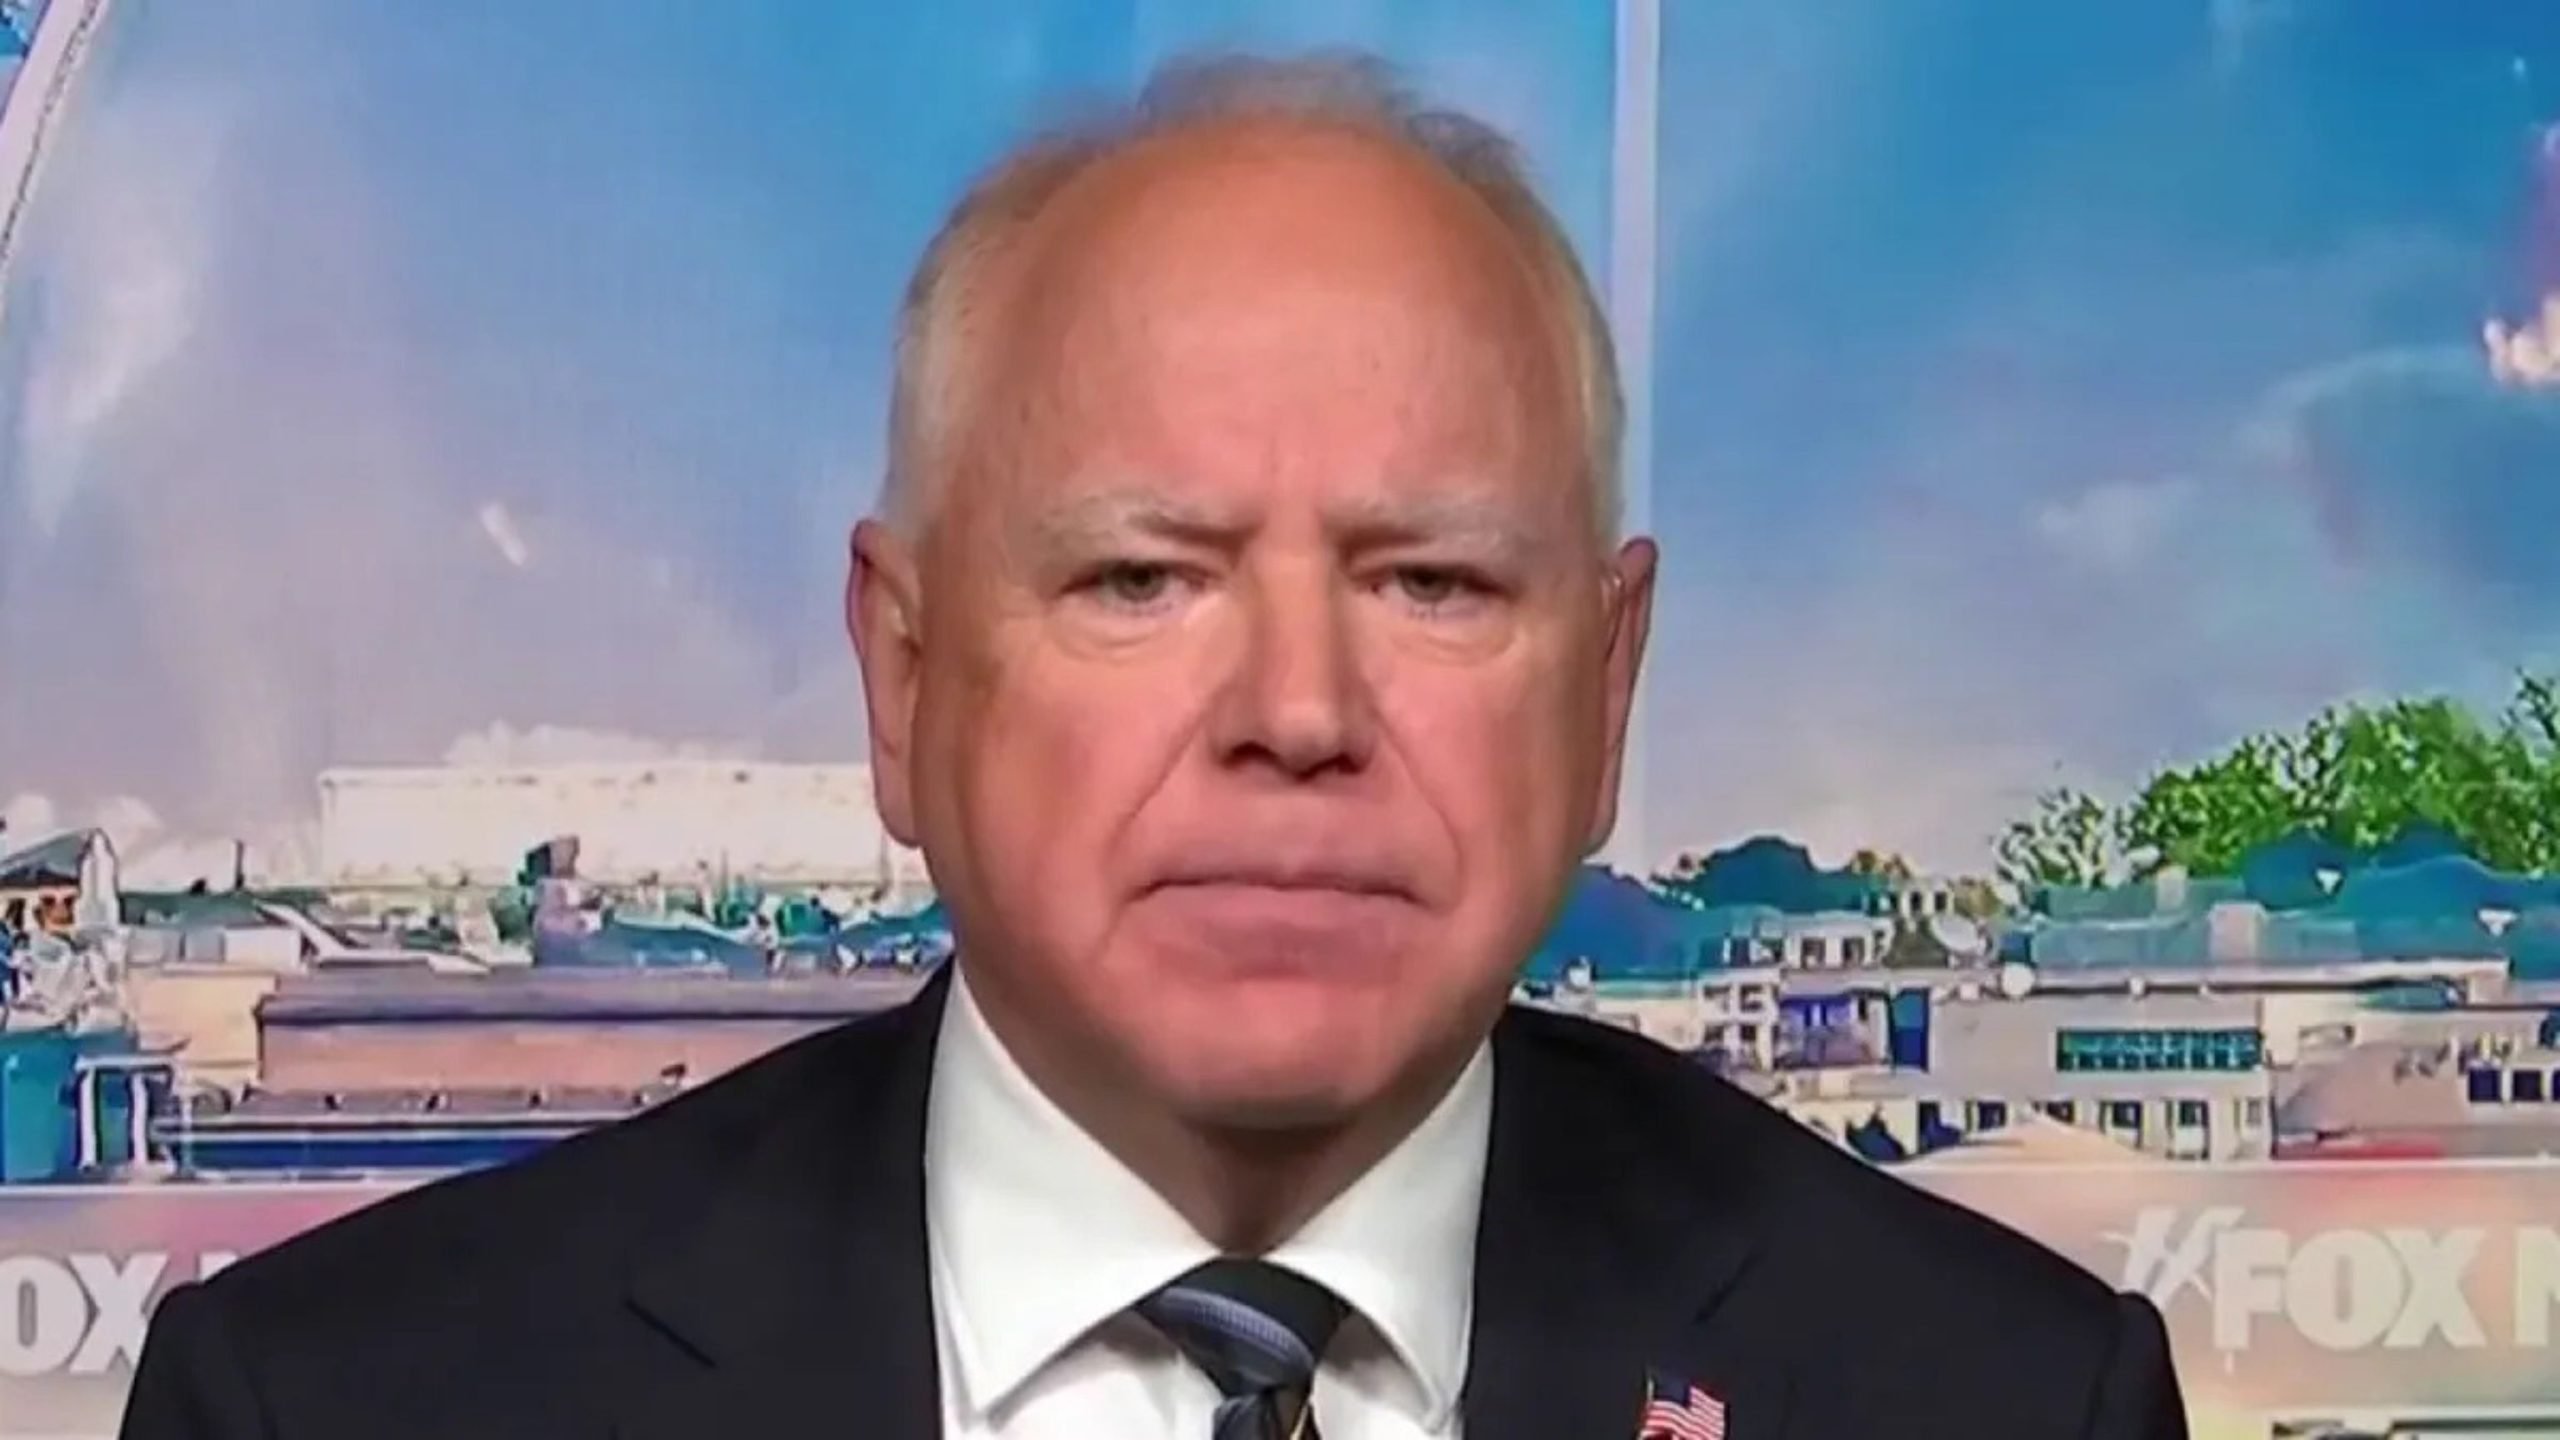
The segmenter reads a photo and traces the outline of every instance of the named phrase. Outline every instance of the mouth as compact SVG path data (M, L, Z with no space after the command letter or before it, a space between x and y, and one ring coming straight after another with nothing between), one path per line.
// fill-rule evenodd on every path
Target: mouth
M1410 896L1392 887L1229 880L1184 882L1156 887L1151 898L1182 904L1234 907L1261 907L1276 911L1313 911L1331 907L1376 907L1409 903Z
M1157 880L1146 888L1149 896L1181 891L1212 897L1268 897L1277 903L1295 897L1314 902L1341 899L1412 901L1414 897L1409 887L1396 878L1378 872L1327 871L1315 870L1261 871L1239 869L1177 874Z
M1255 961L1287 969L1299 968L1309 957L1347 957L1367 953L1403 934L1415 917L1415 900L1408 889L1374 876L1311 876L1297 874L1201 876L1157 884L1144 895L1140 908L1157 922L1240 963Z

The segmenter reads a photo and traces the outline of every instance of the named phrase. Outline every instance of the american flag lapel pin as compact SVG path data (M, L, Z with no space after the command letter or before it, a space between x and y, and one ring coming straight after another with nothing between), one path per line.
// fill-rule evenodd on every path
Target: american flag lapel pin
M1727 1422L1726 1405L1712 1394L1688 1380L1657 1370L1647 1371L1647 1395L1637 1440L1725 1440Z

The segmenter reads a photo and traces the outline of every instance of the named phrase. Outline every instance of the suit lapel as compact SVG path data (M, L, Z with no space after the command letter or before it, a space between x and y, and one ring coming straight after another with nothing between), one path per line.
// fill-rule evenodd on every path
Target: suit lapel
M713 1187L710 1201L639 1267L630 1294L631 1305L652 1328L650 1358L636 1368L616 1433L625 1440L707 1440L707 1436L833 1434L852 1440L936 1440L940 1431L939 1389L923 1203L925 1103L933 1046L949 982L947 968L898 1011L831 1036L807 1095L754 1138L737 1172Z
M1789 1380L1781 1356L1734 1297L1755 1253L1760 1211L1744 1146L1718 1150L1712 1122L1701 1128L1694 1106L1663 1107L1646 1086L1623 1084L1624 1061L1556 1032L1553 1018L1511 1015L1495 1031L1495 1115L1478 1249L1474 1327L1464 1406L1466 1440L1634 1440L1654 1370L1694 1383L1724 1405L1730 1440L1778 1440L1787 1411ZM1726 1091L1736 1105L1758 1103Z
M1646 1087L1622 1085L1624 1060L1593 1056L1587 1041L1527 1032L1554 1021L1510 1015L1495 1031L1495 1113L1478 1247L1473 1337L1463 1404L1467 1440L1612 1440L1637 1436L1650 1371L1686 1378L1724 1403L1730 1440L1781 1440L1791 1384L1783 1353L1735 1295L1750 1264L1766 1199L1755 1194L1747 1144L1718 1145L1717 1104L1657 1110ZM651 1329L614 1434L624 1440L696 1440L733 1435L842 1434L849 1440L939 1440L940 1395L923 1210L924 1125L932 1052L949 983L946 972L900 1010L827 1039L807 1099L759 1130L736 1172L636 1270L629 1303ZM1725 1089L1723 1105L1758 1103Z

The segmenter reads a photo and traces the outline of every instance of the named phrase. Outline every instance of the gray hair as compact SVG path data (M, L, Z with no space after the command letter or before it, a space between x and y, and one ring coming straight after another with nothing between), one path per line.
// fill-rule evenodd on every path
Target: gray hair
M1565 324L1598 534L1614 538L1620 522L1620 468L1624 407L1607 319L1563 228L1533 189L1515 143L1480 119L1420 103L1383 61L1357 53L1327 52L1300 58L1194 57L1169 62L1154 73L1133 103L1040 137L1010 152L971 186L930 242L906 290L899 314L888 436L889 461L878 513L892 528L912 537L922 534L954 432L965 425L962 387L969 383L969 351L1002 298L988 295L991 264L1035 221L1049 200L1092 167L1148 139L1240 121L1289 118L1373 135L1422 155L1482 201L1519 245L1547 299Z

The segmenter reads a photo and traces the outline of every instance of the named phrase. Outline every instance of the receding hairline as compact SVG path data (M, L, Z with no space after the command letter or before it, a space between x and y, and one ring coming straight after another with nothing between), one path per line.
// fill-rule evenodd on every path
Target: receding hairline
M1512 141L1470 115L1422 106L1376 58L1337 52L1291 60L1214 56L1174 61L1156 72L1135 101L1034 136L1006 153L969 187L924 252L901 305L890 416L889 465L878 512L893 528L916 538L927 526L992 369L980 360L1020 266L1042 249L1040 230L1059 197L1102 169L1184 140L1339 135L1381 147L1451 182L1485 211L1522 265L1568 385L1596 534L1604 544L1617 535L1622 404L1606 320L1562 227L1532 189Z

